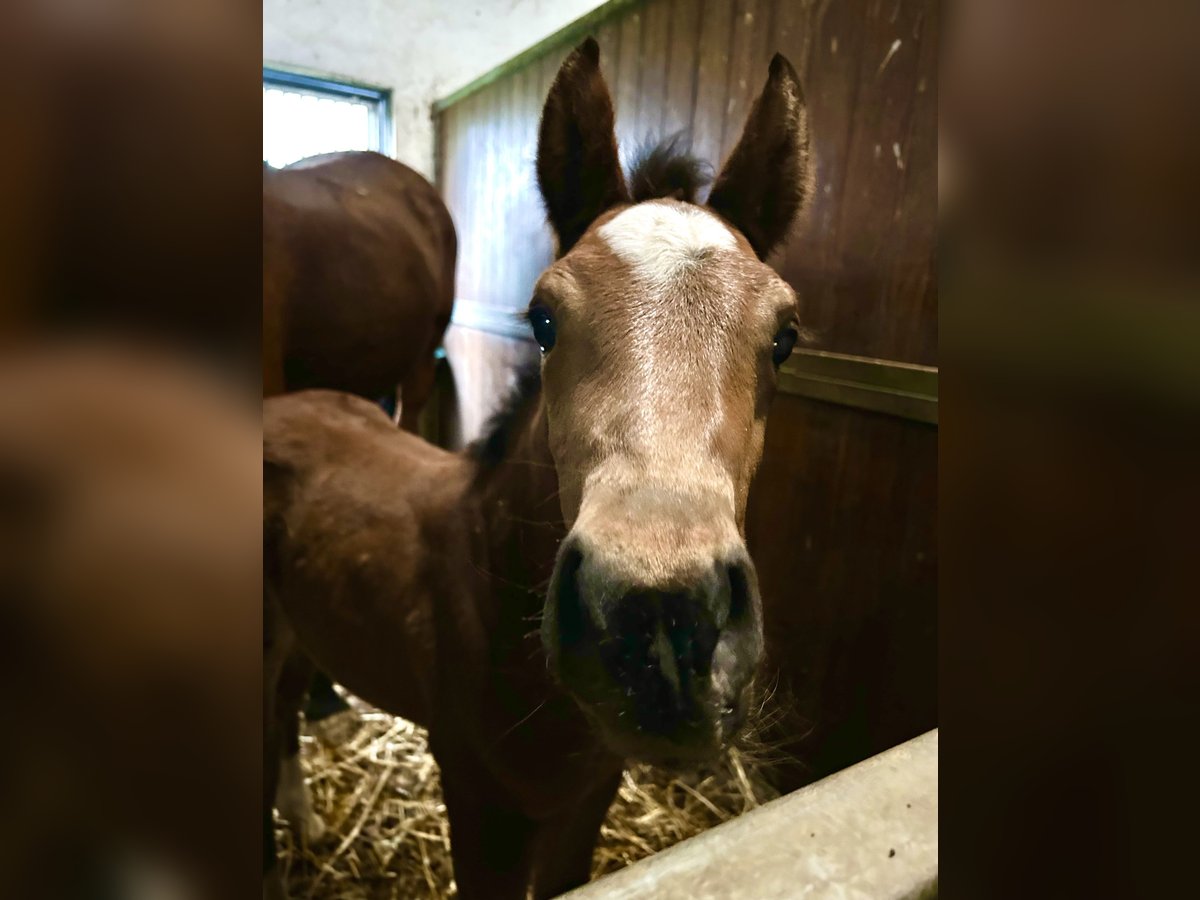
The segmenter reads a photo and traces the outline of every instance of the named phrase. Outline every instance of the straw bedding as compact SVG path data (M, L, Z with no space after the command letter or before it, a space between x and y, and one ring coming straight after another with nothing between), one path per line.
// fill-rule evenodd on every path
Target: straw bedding
M332 898L336 900L370 900L447 897L455 894L449 850L449 830L436 767L424 729L353 700L354 710L316 724L303 737L302 756L315 811L324 818L329 832L316 846L302 846L281 821L276 823L280 859L292 898ZM638 764L627 771L603 828L593 866L593 876L611 872L729 819L776 796L756 765L732 749L716 766L683 777Z

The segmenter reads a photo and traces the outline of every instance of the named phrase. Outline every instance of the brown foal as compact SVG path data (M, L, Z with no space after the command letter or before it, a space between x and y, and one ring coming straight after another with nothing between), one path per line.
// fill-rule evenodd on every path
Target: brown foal
M267 401L264 420L266 621L264 829L272 865L271 814L282 732L294 722L309 659L363 699L427 726L444 784L458 892L464 898L550 897L588 880L594 842L627 759L682 766L717 754L741 727L763 644L761 604L743 536L747 493L759 459L777 369L797 338L797 298L763 259L786 235L809 187L807 125L801 89L792 65L777 55L743 133L703 206L696 202L694 181L641 169L627 183L618 162L611 100L598 68L599 48L589 39L566 60L548 96L539 133L537 173L560 255L537 281L528 314L543 360L487 439L464 454L451 454L395 429L380 410L359 399L330 392L308 392Z

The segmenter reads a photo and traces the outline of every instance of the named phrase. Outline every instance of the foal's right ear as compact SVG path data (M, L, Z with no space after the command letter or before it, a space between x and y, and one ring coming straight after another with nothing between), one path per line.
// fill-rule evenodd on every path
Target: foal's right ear
M608 90L599 70L599 47L594 39L588 38L564 62L548 94L540 125L537 159L538 182L550 222L558 237L560 256L570 250L596 218L613 206L630 200L620 165L614 127L614 110Z

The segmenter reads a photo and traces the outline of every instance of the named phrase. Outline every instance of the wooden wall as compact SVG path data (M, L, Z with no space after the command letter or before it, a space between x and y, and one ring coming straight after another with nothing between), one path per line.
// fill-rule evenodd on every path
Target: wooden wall
M815 332L817 349L889 362L936 366L937 340L935 256L936 180L936 78L938 7L936 0L651 0L611 3L588 23L522 57L493 80L439 106L439 181L460 234L457 313L446 342L455 380L458 425L451 444L476 437L515 363L537 356L516 320L553 251L533 175L537 124L543 99L563 58L589 32L600 42L602 69L615 99L619 141L626 156L646 139L686 128L699 155L717 165L734 145L776 50L790 58L804 80L817 170L815 195L793 237L770 261L801 295L803 322ZM764 594L772 659L794 714L782 729L788 738L806 736L794 784L860 758L936 725L936 428L926 423L781 392L771 413L763 465L752 496L747 530Z

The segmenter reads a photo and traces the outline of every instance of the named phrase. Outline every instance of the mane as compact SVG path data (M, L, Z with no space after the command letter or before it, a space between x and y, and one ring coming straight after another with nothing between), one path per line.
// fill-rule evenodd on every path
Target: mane
M529 407L539 395L541 386L540 365L535 361L517 369L515 383L497 409L489 418L483 430L482 436L468 447L468 453L477 463L482 473L496 468L506 459L514 436L520 427Z
M695 204L698 192L712 180L712 170L709 164L692 155L690 145L683 132L678 132L656 142L648 141L637 150L630 165L629 186L633 202L669 198Z

